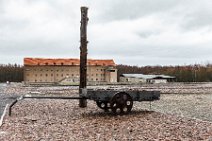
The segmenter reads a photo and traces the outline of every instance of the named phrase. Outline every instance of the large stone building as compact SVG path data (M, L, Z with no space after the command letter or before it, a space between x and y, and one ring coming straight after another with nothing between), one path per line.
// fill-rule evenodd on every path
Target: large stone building
M60 83L75 84L79 84L79 70L80 60L78 59L55 59L33 58L24 58L24 82L27 84L51 84ZM113 83L117 82L117 70L115 66L116 66L113 60L98 60L88 59L87 64L87 77L88 83Z

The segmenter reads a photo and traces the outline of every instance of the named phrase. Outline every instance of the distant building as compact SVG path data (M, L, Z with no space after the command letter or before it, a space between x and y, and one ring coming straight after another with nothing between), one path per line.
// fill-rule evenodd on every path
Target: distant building
M79 70L80 60L78 59L55 59L33 58L24 58L24 82L27 84L49 84L60 83L75 84L79 84ZM88 83L113 83L117 82L117 71L116 66L113 60L104 60L88 59L87 64L88 65L87 70L87 77Z
M136 74L122 74L120 77L120 82L131 83L165 83L173 81L176 79L174 76L160 75L152 75Z

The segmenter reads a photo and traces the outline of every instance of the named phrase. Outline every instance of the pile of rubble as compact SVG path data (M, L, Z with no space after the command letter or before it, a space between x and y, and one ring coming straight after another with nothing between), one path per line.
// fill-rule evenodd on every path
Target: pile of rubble
M111 141L118 140L159 140L212 140L212 123L191 119L162 114L157 112L137 110L133 110L130 115L118 116L114 116L109 113L104 113L102 110L98 109L94 102L89 101L87 108L78 108L78 100L24 100L19 103L13 108L12 117L7 117L3 125L0 129L0 140L3 141L14 140L18 141L29 140L77 140L81 141L90 140L107 140Z

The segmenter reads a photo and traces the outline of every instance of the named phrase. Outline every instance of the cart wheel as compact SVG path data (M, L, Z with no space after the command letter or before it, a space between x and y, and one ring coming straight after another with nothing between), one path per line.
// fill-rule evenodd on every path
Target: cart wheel
M109 102L103 101L96 101L97 106L102 109L106 111L110 110L109 109Z
M116 94L112 97L112 98L110 102L111 108L113 113L116 114L126 114L130 113L133 105L133 102L132 97L128 94L124 92L120 92Z

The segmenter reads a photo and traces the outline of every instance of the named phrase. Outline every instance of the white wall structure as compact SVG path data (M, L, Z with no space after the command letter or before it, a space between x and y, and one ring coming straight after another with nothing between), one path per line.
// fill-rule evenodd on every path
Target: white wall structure
M174 76L162 75L153 75L137 74L122 74L120 77L120 82L127 83L167 83L169 79L170 80L174 80L175 78Z

